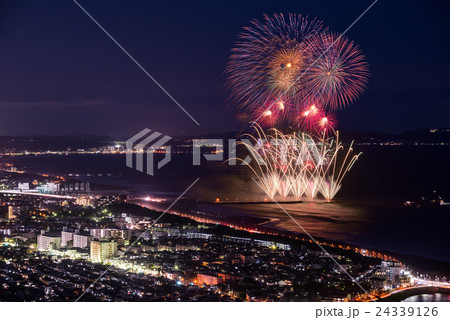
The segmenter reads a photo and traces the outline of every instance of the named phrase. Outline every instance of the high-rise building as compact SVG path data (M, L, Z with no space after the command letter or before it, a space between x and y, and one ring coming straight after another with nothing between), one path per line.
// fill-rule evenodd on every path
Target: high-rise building
M73 247L78 248L88 248L92 238L90 235L84 235L75 233L73 236Z
M60 184L58 183L49 182L41 185L35 188L41 193L49 193L51 194L56 193L60 191Z
M77 205L86 206L94 206L95 202L93 198L85 196L83 196L76 198L76 201L75 201Z
M223 281L222 277L212 275L204 274L199 274L201 273L197 274L197 281L198 285L204 284L209 285L216 285L222 283Z
M71 242L72 240L72 247L73 245L73 240L74 234L73 232L63 231L61 233L61 247L67 247L70 240Z
M30 186L28 182L24 182L26 183L18 183L18 189L24 191L28 191L30 188Z
M131 231L129 230L115 229L105 228L101 228L103 229L90 229L90 235L94 237L93 238L101 240L118 239L130 239L131 237Z
M20 213L20 207L16 206L9 206L8 209L8 220L11 220L17 217Z
M117 242L113 241L92 241L90 247L90 252L91 260L95 262L102 262L109 258L113 257L117 255Z
M40 250L47 250L54 249L59 250L61 246L61 238L59 235L53 234L47 234L43 233L37 236L37 248Z
M398 283L400 278L400 276L403 271L403 267L401 263L396 261L382 261L382 268L385 269L386 276L388 280L392 281L392 283Z

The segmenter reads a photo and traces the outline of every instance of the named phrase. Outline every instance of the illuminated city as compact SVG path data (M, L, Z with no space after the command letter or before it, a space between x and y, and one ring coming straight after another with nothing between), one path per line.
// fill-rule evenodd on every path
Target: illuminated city
M380 305L382 317L395 317L391 309L410 301L409 317L421 317L425 307L444 319L448 307L435 307L435 302L450 302L450 259L447 236L450 219L450 129L448 105L448 44L441 33L449 25L442 12L421 1L392 7L405 12L405 16L384 12L386 3L351 1L351 6L328 1L308 2L189 3L103 2L49 0L55 8L25 0L6 2L1 8L3 14L0 87L2 91L0 126L0 302L98 302L138 302L158 306L160 302L236 302L220 317L231 317L234 312L237 302L288 302L306 306L304 318L356 317L363 312L376 316L372 305ZM425 37L415 50L410 44Z

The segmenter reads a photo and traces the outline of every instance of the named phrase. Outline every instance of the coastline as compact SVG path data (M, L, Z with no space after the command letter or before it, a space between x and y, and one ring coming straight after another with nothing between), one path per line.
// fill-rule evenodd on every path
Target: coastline
M305 245L308 249L315 251L325 248L328 255L333 254L345 256L349 258L358 256L359 258L370 260L373 266L380 264L381 261L394 261L401 262L403 266L407 266L409 261L418 259L423 262L427 272L431 274L429 267L433 264L433 268L440 264L428 259L426 264L424 260L416 257L407 257L380 250L364 248L360 246L350 244L340 241L332 240L322 237L314 237L314 240L301 233L275 228L279 220L275 218L268 218L264 216L246 215L237 215L227 214L219 216L208 213L195 210L197 202L188 196L179 201L167 214L164 219L168 219L173 221L188 218L202 223L218 225L217 231L213 232L213 236L226 237L240 237L268 241L275 243L294 245L296 247ZM142 200L138 201L132 200L121 205L120 212L127 212L134 214L151 217L155 217L161 216L161 213L167 209L173 199L163 199L163 201L158 201L154 202ZM436 274L442 275L442 270L449 270L450 264L444 263L444 268L439 267ZM102 192L123 191L123 189L109 186ZM363 295L358 295L357 301L365 301L369 298ZM98 191L96 190L91 194L102 195L101 186ZM128 206L138 205L145 210L140 211L135 208ZM418 283L414 282L410 287L416 287ZM43 178L52 178L48 175L43 175ZM418 270L415 265L410 264L415 270ZM389 293L394 292L400 289L395 289ZM302 203L294 203L297 205ZM440 285L448 285L444 283Z
M366 249L367 251L376 252L380 256L388 256L395 257L423 273L429 273L450 274L450 262L442 260L390 250L376 246L362 244L357 241L346 241L338 237L333 237L337 233L325 236L314 235L314 237L327 244L333 244L334 246L351 247L359 250ZM232 221L223 224L233 226L239 222L241 225L236 225L237 230L242 229L242 223L247 228L249 223L254 227L249 231L263 230L269 234L284 234L281 218L274 216L268 216L252 209L253 213L241 212L238 214L229 213L225 218L230 217ZM314 234L314 227L325 224L330 226L325 228L328 231L335 231L335 226L341 226L346 225L350 229L352 225L346 222L339 217L331 216L323 216L306 212L301 214L302 218L311 220L312 228L306 226L305 229ZM100 194L103 192L124 192L130 194L134 194L133 188L115 185L106 183L101 183L95 193ZM292 234L307 241L310 241L297 230L293 231L285 231L288 236ZM239 202L221 203L215 204L214 202L207 204L219 208L224 205L239 205ZM256 201L251 203L242 203L243 206L249 208L253 205L267 205L267 202ZM218 220L216 215L213 220L212 217L197 216L196 218L206 220L210 219L214 223ZM296 205L315 205L311 203L295 202ZM66 178L76 180L78 177L71 175L65 175ZM333 203L323 203L323 207L326 208L333 205ZM283 206L291 204L293 202L280 202ZM293 222L289 221L291 228L296 228ZM48 173L44 175L50 176ZM185 215L189 213L184 212Z
M321 246L354 252L367 256L381 259L398 261L417 272L424 274L443 276L450 277L450 262L412 255L408 255L378 248L366 247L337 240L321 237L313 237ZM189 218L198 222L214 224L220 224L233 229L246 232L250 235L261 234L259 235L278 236L289 241L293 240L315 245L313 241L306 234L299 232L295 232L278 229L270 224L274 220L261 217L258 219L265 220L253 226L248 226L248 220L244 221L237 219L232 220L209 216L200 215L190 212L183 211L183 208L176 207L171 211L166 213L173 215ZM159 203L150 205L144 201L130 201L131 204L136 204L144 208L152 210L163 210L165 204Z

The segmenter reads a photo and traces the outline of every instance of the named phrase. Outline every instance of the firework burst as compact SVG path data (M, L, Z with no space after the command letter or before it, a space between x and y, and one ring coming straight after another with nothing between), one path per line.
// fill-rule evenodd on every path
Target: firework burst
M232 54L226 70L229 80L227 86L239 107L245 109L251 114L261 116L261 106L271 106L267 108L272 109L273 96L276 100L280 99L285 103L293 103L299 95L302 85L298 80L305 69L310 53L307 49L322 29L322 23L316 20L309 21L305 16L291 14L287 17L276 14L270 17L265 14L262 22L256 20L239 35L240 39L232 50ZM288 109L283 112L288 114Z
M331 32L324 32L319 36L314 38L314 43L310 44L311 55L308 63L309 67L304 76L306 85L303 88L303 93L305 98L322 100L329 109L334 110L344 107L354 102L357 98L365 89L369 75L368 65L363 56L360 49L345 37Z
M321 119L325 116L325 112L322 107L318 104L314 103L306 103L306 107L304 108L298 113L296 121L298 127L303 129L303 131L314 133L317 133L318 129L319 129L318 125Z
M317 122L316 126L315 127L316 130L319 135L323 134L327 135L335 132L335 130L337 123L336 117L333 113L325 111Z
M233 48L226 71L229 80L227 86L235 103L255 121L259 122L264 126L273 126L282 122L294 127L305 129L312 133L331 130L336 122L334 117L328 113L351 104L363 92L369 77L368 65L360 49L345 37L331 32L322 27L322 21L308 19L300 15L289 14L287 18L281 14L271 16L265 15L262 21L255 20L239 35L240 39ZM312 104L320 105L324 117L330 120L319 122L312 117L302 117L302 113ZM325 126L324 122L331 124Z
M263 21L255 21L239 35L240 39L232 50L232 54L226 70L229 79L227 86L239 108L253 120L256 134L248 136L248 140L254 140L254 145L244 144L256 164L247 163L256 176L260 185L272 199L274 196L315 199L320 195L330 202L342 186L342 180L360 155L353 155L352 144L345 152L335 128L336 118L333 111L353 103L366 87L369 75L368 65L360 49L345 37L328 31L319 21L291 14L287 17L276 15L270 16L265 15ZM267 135L260 126L271 127L286 124L295 129L300 129L308 133L284 134L276 129L270 129Z

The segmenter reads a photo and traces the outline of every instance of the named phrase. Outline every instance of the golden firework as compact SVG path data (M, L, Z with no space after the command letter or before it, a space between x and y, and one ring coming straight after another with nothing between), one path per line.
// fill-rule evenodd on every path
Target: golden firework
M269 62L268 67L270 77L269 78L269 85L273 88L284 92L294 90L297 77L300 75L304 65L304 57L301 50L298 48L294 48L290 49L282 49L275 54L273 59Z

